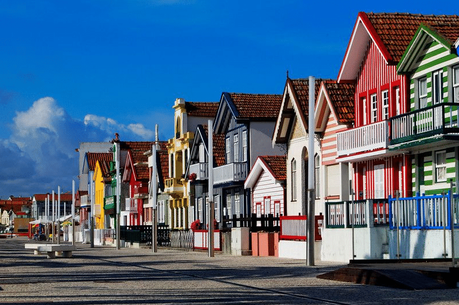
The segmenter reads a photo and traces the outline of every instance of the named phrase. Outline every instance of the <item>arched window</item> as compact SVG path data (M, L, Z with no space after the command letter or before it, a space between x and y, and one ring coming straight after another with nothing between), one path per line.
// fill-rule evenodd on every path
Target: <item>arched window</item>
M176 123L176 139L180 138L181 132L181 122L180 117L178 117Z
M292 201L296 201L297 197L297 175L296 160L294 159L292 159L291 164L291 195Z

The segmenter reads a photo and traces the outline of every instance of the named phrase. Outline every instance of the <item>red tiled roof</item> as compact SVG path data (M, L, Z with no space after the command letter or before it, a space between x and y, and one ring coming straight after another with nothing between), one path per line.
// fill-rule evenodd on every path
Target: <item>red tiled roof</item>
M169 178L169 155L167 149L167 142L163 141L160 141L159 143L160 145L160 149L156 152L158 153L160 158L161 172L164 182L166 181L164 180Z
M97 161L106 161L108 162L113 161L113 154L111 153L99 153L87 152L87 155L89 170L94 171L96 166Z
M281 105L282 101L282 95L268 94L256 94L234 93L228 93L230 96L236 108L239 113L239 118L258 119L277 119Z
M213 150L214 160L215 164L213 165L216 167L221 166L225 164L225 143L224 138L225 140L225 135L223 134L213 134ZM203 124L202 126L205 131L207 138L208 136L208 126L207 124Z
M325 87L338 117L338 121L343 124L349 124L354 122L354 103L355 85L350 83L338 83L335 81L324 81L324 85Z
M217 102L185 102L185 106L186 112L188 116L209 117L215 117L218 107L219 103Z
M140 141L138 142L122 142L123 144L119 146L123 149L128 149L131 155L136 174L138 180L149 180L148 156L144 153L151 150L154 142L150 141Z
M304 115L306 120L308 119L309 105L309 79L287 79L287 82L291 82L293 93L296 97L302 112ZM317 100L318 94L320 89L320 85L322 81L330 81L329 79L325 79L315 78L315 100Z
M276 180L286 180L286 156L260 156L259 158L270 168Z
M423 23L439 30L441 28L445 31L444 36L453 43L457 37L452 37L453 32L452 31L459 23L459 16L455 15L427 15L403 13L365 13L376 32L394 61L398 62L401 58L410 42L421 24Z

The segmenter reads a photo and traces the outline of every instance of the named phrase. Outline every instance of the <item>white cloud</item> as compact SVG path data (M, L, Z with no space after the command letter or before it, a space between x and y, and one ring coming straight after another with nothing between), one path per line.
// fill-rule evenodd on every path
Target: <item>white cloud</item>
M128 141L152 140L154 135L153 131L147 129L141 124L132 123L127 125L121 124L110 118L89 114L85 116L84 121L72 118L52 97L47 97L36 100L27 111L17 112L14 118L9 139L0 139L0 198L4 198L10 195L16 195L30 196L36 193L44 193L56 189L58 185L69 191L71 182L78 174L78 155L75 151L80 142L95 142L108 141L114 138L115 131L120 134L121 140Z

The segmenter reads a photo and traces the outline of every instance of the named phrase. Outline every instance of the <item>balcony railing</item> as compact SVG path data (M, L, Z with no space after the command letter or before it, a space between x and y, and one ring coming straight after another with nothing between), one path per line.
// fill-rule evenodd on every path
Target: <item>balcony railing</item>
M208 179L208 163L204 163L200 162L201 163L197 163L190 165L190 174L196 174L196 180L203 180Z
M168 178L170 179L166 179L166 187L169 188L179 187L183 186L181 179L175 178Z
M452 133L459 133L458 114L458 104L448 103L443 103L437 105L421 109L411 112L390 118L391 132L391 137L390 144L392 145L414 140L425 138L436 135Z
M247 176L247 162L236 162L225 165L214 168L213 175L214 173L214 184L220 184L233 182L244 181Z
M388 120L375 123L355 128L343 132L337 133L337 152L338 156L342 156L381 148L387 148L388 144Z

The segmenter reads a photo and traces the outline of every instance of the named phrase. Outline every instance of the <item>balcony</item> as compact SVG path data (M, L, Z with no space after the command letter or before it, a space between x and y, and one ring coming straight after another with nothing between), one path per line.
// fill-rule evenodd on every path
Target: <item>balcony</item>
M375 123L355 128L343 132L337 133L337 152L338 156L344 156L366 151L369 151L383 148L384 149L388 147L388 120Z
M133 193L134 193L134 197L138 198L143 197L147 197L148 195L148 186L145 182L145 184L142 184L134 186Z
M443 103L437 105L421 109L394 117L390 118L391 132L390 148L393 149L423 144L418 140L425 140L429 143L439 139L447 139L450 135L452 140L459 135L458 112L459 104L447 103Z
M196 176L195 180L204 180L208 179L208 163L196 163L191 165L190 166L190 174L196 174Z
M214 185L222 184L226 183L239 182L245 181L248 171L247 169L248 167L246 162L237 162L233 163L214 168L213 177L214 181Z
M165 180L165 193L172 195L175 193L176 195L180 195L180 193L183 193L183 182L178 178L170 178Z

